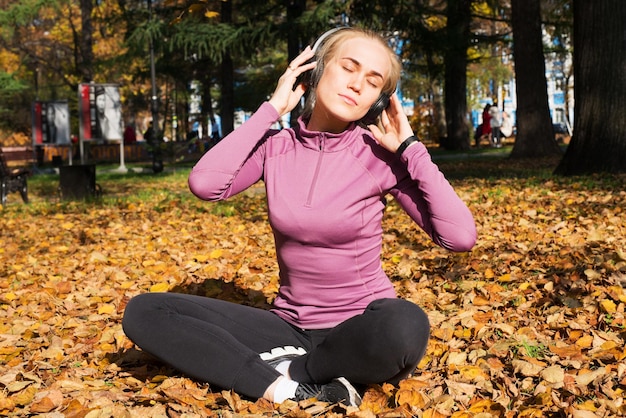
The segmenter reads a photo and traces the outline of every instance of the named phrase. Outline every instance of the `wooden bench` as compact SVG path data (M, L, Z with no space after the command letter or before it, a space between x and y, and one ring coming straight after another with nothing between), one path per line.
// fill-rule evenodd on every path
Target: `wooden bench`
M19 192L24 202L28 204L28 193L27 180L31 173L31 167L35 160L32 148L26 147L18 147L4 148L0 147L0 194L2 206L6 204L8 193Z

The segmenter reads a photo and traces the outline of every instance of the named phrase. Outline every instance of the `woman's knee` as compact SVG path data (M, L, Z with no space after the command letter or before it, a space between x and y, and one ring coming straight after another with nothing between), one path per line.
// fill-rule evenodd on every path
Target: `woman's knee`
M143 294L140 294L130 299L125 308L122 320L122 326L125 333L129 336L133 334L136 328L142 328L145 321L154 319L154 309L160 305L158 300L159 298L156 293L147 293Z
M409 301L401 299L383 299L372 302L368 308L379 314L384 322L388 331L386 336L395 347L403 346L409 351L415 350L423 352L427 344L430 332L430 326L427 314L417 305Z
M130 299L126 306L124 310L124 318L128 317L128 316L132 317L143 312L149 311L155 303L155 293L143 293L145 294L140 294Z

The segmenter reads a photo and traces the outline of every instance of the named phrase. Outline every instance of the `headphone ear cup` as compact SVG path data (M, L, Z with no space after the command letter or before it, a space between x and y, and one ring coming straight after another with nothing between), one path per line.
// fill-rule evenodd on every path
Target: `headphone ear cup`
M310 87L312 78L312 69L311 71L307 71L302 73L298 76L294 85L294 88L301 84L304 84L307 88ZM309 59L308 61L303 64L304 65L311 63L315 59Z
M303 73L298 76L295 83L294 88L300 84L304 84L308 88L315 87L318 81L323 70L322 68L323 66L319 60L318 63L314 69L307 71ZM305 65L316 61L316 57L314 57L302 64Z
M297 79L294 88L302 83L308 88L315 87L317 84L323 72L323 60L318 57L318 50L320 46L328 37L336 32L348 27L337 27L329 30L324 33L317 39L312 48L316 55L309 60L304 64L308 64L317 60L317 64L315 68L300 75Z
M370 108L366 114L361 120L360 122L366 125L372 124L376 123L377 120L385 109L389 106L390 100L390 95L386 93L382 93Z

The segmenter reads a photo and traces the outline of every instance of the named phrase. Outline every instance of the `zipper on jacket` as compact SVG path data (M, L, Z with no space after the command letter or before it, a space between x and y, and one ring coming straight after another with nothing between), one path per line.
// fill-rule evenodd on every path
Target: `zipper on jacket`
M316 188L317 183L319 174L321 167L322 160L324 152L325 137L323 133L320 138L319 149L319 154L313 178L312 179L309 191L305 205L306 207L310 207L312 203L313 195Z

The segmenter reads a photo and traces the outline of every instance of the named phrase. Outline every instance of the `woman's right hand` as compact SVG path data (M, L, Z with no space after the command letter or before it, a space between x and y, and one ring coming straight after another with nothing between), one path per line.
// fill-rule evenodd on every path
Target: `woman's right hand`
M310 46L307 46L289 65L283 75L279 78L278 83L274 92L269 100L269 102L281 116L291 112L299 102L306 90L306 86L302 84L297 85L294 90L294 85L299 75L314 68L317 62L306 63L307 61L315 55Z

